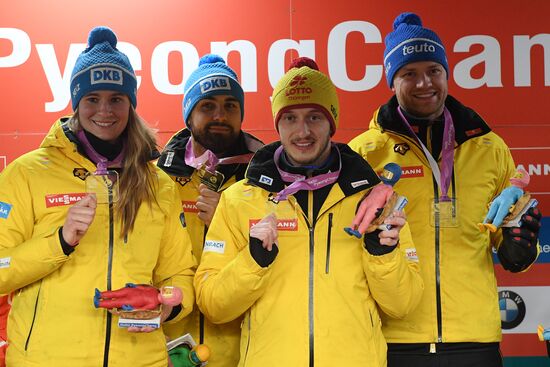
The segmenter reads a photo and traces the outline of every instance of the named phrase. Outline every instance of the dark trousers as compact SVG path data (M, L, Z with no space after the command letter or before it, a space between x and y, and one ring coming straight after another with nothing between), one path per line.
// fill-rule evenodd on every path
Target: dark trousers
M503 362L498 343L435 343L435 353L433 353L434 347L427 343L411 344L396 344L392 343L388 345L388 367L503 367Z

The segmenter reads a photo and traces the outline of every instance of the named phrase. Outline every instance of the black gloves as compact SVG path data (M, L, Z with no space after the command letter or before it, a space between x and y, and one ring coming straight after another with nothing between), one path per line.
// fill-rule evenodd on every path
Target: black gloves
M497 252L498 257L504 269L513 272L519 272L524 270L536 260L538 251L537 247L538 237L538 233L541 225L540 221L542 216L537 207L532 207L522 217L522 223L520 227L503 228L503 240Z
M378 229L372 232L364 234L363 239L365 249L372 255L379 256L387 254L393 251L397 246L389 246L381 245L379 235L382 230Z

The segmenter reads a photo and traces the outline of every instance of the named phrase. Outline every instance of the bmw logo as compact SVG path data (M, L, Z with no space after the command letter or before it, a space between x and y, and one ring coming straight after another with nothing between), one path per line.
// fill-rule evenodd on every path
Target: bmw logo
M503 290L498 293L499 297L499 305L502 325L502 329L512 329L518 326L523 320L525 316L526 312L526 308L525 304L523 300L517 293L507 290Z

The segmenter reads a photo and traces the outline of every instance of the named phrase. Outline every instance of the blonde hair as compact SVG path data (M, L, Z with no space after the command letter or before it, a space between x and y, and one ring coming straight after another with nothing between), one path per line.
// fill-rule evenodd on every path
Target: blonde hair
M151 208L153 202L157 203L155 194L158 184L155 172L155 167L151 160L153 151L157 150L156 134L137 113L131 105L128 123L120 138L125 139L125 155L122 162L122 169L119 181L119 199L115 204L115 214L122 227L120 237L125 238L133 230L137 214L141 204L145 202ZM82 128L78 118L78 107L68 123L69 128L75 133Z

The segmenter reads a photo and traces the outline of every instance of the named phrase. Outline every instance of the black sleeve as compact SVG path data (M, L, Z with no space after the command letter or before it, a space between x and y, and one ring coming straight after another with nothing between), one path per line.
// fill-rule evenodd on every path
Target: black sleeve
M371 255L378 256L384 255L389 253L393 251L398 245L391 246L381 245L379 241L379 233L382 231L378 229L369 233L365 233L363 239L365 248Z
M65 255L70 255L75 249L74 247L69 245L64 239L62 233L62 231L63 227L60 227L58 231L58 234L62 249Z
M262 242L259 238L249 237L249 248L251 255L258 265L265 268L269 266L275 259L278 253L278 246L274 243L271 251L269 251L262 246Z

